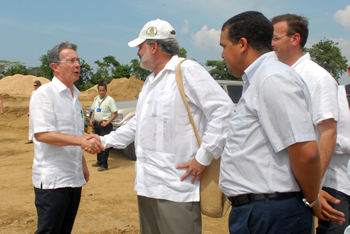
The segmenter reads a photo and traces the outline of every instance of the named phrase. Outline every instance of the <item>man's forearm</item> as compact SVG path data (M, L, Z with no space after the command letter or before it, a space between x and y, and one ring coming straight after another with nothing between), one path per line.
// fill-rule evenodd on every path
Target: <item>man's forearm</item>
M118 115L118 112L117 112L113 113L113 114L109 119L107 122L107 125L113 121Z
M317 145L316 141L307 142L297 143L293 145L288 147L290 162L293 172L295 176L298 181L302 191L306 199L309 203L313 202L317 198L320 186L320 179L321 170L320 159Z
M319 150L320 154L321 164L321 181L323 177L333 154L334 148L336 143L337 133L337 122L332 119L328 119L323 121L317 126L319 130L320 134L320 139L318 145Z
M36 140L52 145L59 146L65 146L70 145L77 146L81 146L82 143L84 139L82 136L69 135L60 133L61 132L54 131L50 131L52 132L47 132L35 133L35 136Z

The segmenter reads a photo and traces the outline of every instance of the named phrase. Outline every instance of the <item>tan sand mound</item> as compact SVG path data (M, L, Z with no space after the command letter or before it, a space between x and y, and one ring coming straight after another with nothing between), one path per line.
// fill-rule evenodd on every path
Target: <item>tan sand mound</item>
M31 75L25 75L17 74L13 76L8 76L1 79L0 80L0 93L3 94L5 93L10 94L26 94L30 95L34 89L33 84L35 80L39 80L42 84L42 85L47 83L51 81L50 80L46 78L42 77L38 77Z
M141 90L144 83L144 81L138 79L134 76L129 77L131 78L116 78L111 81L107 86L107 90L108 90L107 94L114 98L116 102L125 101L130 101L134 100L138 97L139 93ZM89 100L93 101L93 100L98 94L97 85L96 85L91 88L85 91L80 93L79 98L82 101L89 101Z

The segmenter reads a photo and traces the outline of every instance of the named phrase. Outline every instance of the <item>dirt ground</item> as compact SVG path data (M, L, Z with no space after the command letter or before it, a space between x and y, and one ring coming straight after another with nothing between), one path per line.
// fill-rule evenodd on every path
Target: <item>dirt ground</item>
M28 137L28 114L29 95L12 95L4 94L4 114L0 116L0 182L0 233L35 233L37 222L36 211L34 203L34 192L31 179L32 175L32 165L34 154L33 144L24 144ZM127 159L121 150L111 150L109 163L110 169L104 172L98 172L96 168L92 168L91 164L96 162L96 155L85 154L91 175L90 180L83 188L80 206L73 229L73 233L125 233L134 234L139 233L138 212L134 182L135 177L134 168L134 162ZM228 233L228 214L224 218L216 219L203 216L203 233L207 234ZM83 100L82 104L84 108L91 105L92 101Z

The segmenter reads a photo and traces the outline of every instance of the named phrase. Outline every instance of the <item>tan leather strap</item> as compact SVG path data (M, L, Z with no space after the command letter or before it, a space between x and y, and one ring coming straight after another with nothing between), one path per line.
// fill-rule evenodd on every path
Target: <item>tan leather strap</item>
M189 105L185 94L183 82L181 70L181 63L187 59L180 61L177 66L175 72L176 80L179 90L180 94L185 105L188 113L189 119L193 128L195 135L199 145L200 146L202 142L201 138L198 133L193 119L192 115L190 111Z

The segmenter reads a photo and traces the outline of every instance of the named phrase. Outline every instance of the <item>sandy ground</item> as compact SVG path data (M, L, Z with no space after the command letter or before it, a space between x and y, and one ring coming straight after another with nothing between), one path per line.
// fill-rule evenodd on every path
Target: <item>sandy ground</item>
M28 110L29 96L23 95L4 96L4 114L0 116L0 127L1 131L0 140L0 182L0 233L35 233L37 222L36 209L34 203L34 193L31 180L34 151L32 144L28 145L23 143L27 141L28 135L28 118L27 114ZM96 161L96 155L89 154L85 154L91 175L90 180L83 188L80 206L73 229L73 233L125 233L134 234L139 233L138 213L136 197L136 193L133 188L135 176L134 169L134 162L127 159L121 150L111 150L109 161L110 170L103 172L99 172L90 165ZM228 233L228 214L224 218L216 219L203 216L203 233L207 234ZM93 101L85 101L81 103L85 108L90 105Z

